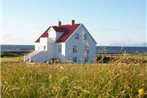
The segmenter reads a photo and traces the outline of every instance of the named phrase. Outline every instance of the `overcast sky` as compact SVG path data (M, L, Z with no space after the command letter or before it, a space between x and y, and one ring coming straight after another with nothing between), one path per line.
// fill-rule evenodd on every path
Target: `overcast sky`
M58 21L58 20L62 20L62 24L69 24L72 19L75 19L76 23L83 23L94 38L97 42L98 45L108 45L124 43L133 44L145 43L146 41L146 0L1 0L2 8L2 44L34 44L34 41L51 25L56 25Z

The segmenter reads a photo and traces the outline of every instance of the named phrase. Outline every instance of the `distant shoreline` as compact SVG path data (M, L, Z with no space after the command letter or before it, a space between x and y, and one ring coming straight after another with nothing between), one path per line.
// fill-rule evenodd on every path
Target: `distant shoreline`
M9 51L0 51L2 53L20 53L18 52L22 53L25 53L35 51L33 50L11 50Z
M3 50L5 51L0 51L1 52L30 52L35 50Z
M128 46L96 46L96 53L99 54L103 53L108 54L114 54L127 53L131 54L142 53L147 53L147 47ZM35 46L33 45L0 45L1 47L0 52L5 52L10 53L14 52L12 53L16 52L14 53L25 52L30 52L35 50Z

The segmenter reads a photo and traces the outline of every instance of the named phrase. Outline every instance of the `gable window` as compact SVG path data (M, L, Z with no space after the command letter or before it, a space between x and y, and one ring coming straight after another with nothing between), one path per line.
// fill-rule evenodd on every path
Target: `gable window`
M76 33L75 35L75 39L79 39L79 33Z
M77 45L73 45L73 53L77 53Z
M61 53L62 49L62 45L58 45L58 53Z
M73 57L73 62L77 62L77 58L75 57Z

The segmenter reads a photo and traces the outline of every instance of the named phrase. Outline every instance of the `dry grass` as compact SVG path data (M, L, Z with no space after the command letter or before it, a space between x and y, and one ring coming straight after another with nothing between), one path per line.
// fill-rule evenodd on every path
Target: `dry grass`
M8 62L3 61L1 66L2 70L2 83L1 92L2 98L138 98L138 89L143 88L146 92L147 90L147 65L145 64L116 64L112 63L104 64L30 64L20 61L14 62L6 61Z

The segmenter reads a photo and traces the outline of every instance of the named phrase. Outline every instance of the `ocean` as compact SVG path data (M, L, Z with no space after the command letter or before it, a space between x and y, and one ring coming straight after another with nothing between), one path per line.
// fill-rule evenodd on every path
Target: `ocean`
M147 47L127 47L123 46L125 47L115 46L97 46L97 53L118 53L122 52L129 53L147 53ZM1 52L11 52L12 51L14 52L21 51L19 52L24 51L30 51L34 50L34 45L0 45L1 47Z
M122 46L124 47L116 46L97 46L97 53L131 53L129 54L136 53L147 53L147 47L133 47L129 46L131 47L127 46Z
M1 47L1 52L11 52L11 51L15 52L16 51L17 52L18 51L22 52L20 51L29 51L34 50L34 45L0 45Z

